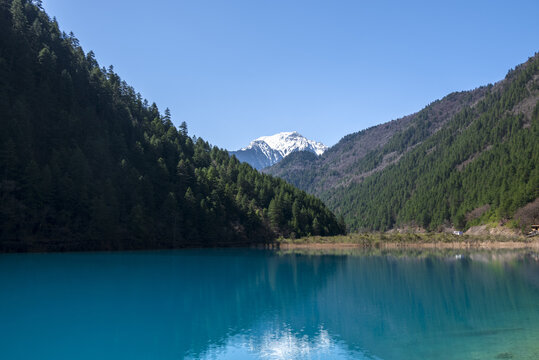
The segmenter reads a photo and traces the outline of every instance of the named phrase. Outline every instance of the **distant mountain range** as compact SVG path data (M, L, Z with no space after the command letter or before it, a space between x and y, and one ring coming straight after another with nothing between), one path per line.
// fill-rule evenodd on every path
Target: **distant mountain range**
M420 227L436 231L448 227L464 228L489 223L507 223L515 227L522 227L539 220L539 53L524 63L510 70L504 80L468 91L456 92L430 104L419 112L345 136L319 158L304 152L295 152L282 161L262 171L282 178L304 190L321 198L335 213L343 215L350 230L385 230L397 227Z
M240 161L248 163L256 169L262 169L274 165L289 155L295 152L305 151L320 156L329 148L323 144L309 139L295 132L283 132L270 136L262 136L252 141L248 146L236 151L228 152L232 155L235 155Z

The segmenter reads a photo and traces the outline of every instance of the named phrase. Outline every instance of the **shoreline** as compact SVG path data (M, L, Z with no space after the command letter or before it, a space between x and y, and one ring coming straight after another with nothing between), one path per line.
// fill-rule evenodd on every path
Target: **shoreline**
M412 242L408 243L394 242L385 242L373 244L349 243L280 243L279 249L284 250L309 249L317 250L344 249L359 249L368 248L391 249L483 249L487 250L492 249L530 249L539 250L539 239L531 242L517 241L489 242L490 241L472 242L432 242L428 243Z
M363 234L352 234L328 237L314 236L298 239L279 239L277 242L279 248L284 250L299 249L313 249L317 250L332 249L353 249L370 248L393 249L494 249L528 249L539 250L539 237L528 238L521 236L516 237L502 236L469 235L457 236L450 234L434 233L430 234L420 233L401 233L397 234L377 233L365 233Z
M483 249L487 250L506 249L528 249L539 251L539 236L529 238L522 236L490 235L467 235L457 236L446 233L354 233L345 235L333 236L313 236L296 239L279 238L271 242L237 242L204 244L204 243L165 245L151 247L137 246L129 246L120 242L100 246L96 243L39 242L35 243L6 243L0 244L0 254L13 253L53 253L76 252L82 253L97 252L146 251L176 250L183 249L230 248L252 248L282 250L322 250L387 249L418 249Z

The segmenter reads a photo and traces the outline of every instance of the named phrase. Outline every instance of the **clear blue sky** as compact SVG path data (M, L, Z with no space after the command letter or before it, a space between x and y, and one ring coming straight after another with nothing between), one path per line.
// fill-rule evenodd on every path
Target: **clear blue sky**
M120 1L44 0L42 4L51 17L56 16L64 32L74 31L85 51L93 50L101 66L113 65L118 74L151 102L156 102L160 109L170 108L175 125L186 120L191 135L201 136L215 145L232 150L240 148L256 137L295 130L310 138L332 145L346 134L414 112L450 92L470 89L502 79L509 69L522 62L539 50L539 1L459 1L261 0L184 0Z

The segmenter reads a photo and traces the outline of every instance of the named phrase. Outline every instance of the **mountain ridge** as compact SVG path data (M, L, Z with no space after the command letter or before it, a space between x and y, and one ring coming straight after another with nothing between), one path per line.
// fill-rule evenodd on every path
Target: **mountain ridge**
M534 150L537 137L537 117L539 98L539 75L537 71L539 55L535 54L526 62L509 71L504 80L472 90L452 93L428 105L419 112L348 135L318 158L306 157L298 153L263 171L282 178L303 189L322 198L331 209L344 216L351 230L383 230L413 222L434 231L442 226L468 227L478 223L511 219L518 209L539 196L539 183L537 169L539 149ZM478 208L489 208L478 216L469 215ZM490 184L487 174L497 180ZM439 202L430 200L423 194L428 194ZM500 162L496 171L495 158ZM461 182L466 182L467 187L462 188ZM513 154L509 160L505 154ZM481 183L484 193L478 189ZM473 169L477 174L468 173Z
M483 86L473 90L454 92L438 100L434 101L418 112L346 135L336 144L328 149L317 161L311 162L303 166L300 161L293 160L301 155L295 154L290 157L286 163L279 163L262 171L266 173L283 178L299 187L312 193L316 193L327 190L332 187L345 185L370 173L381 170L387 165L398 160L391 153L385 154L385 160L378 169L370 169L362 173L351 174L353 170L361 169L365 166L358 163L372 152L381 147L385 146L396 134L407 131L411 133L415 123L422 121L434 113L441 113L441 115L429 120L429 124L422 130L423 134L432 134L441 128L450 118L465 106L473 104L480 100L488 90L488 86ZM303 172L309 172L312 177L308 184L303 183L295 176ZM413 146L419 138L420 134L405 134L411 137L409 141ZM293 167L295 172L289 172L287 166Z

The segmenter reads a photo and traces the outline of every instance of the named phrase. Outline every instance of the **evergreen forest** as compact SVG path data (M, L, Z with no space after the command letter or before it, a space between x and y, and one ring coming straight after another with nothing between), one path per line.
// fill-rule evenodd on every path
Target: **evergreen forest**
M92 51L84 52L74 35L61 31L57 22L44 12L40 1L20 0L0 0L0 248L5 251L165 248L256 243L267 243L279 236L330 235L343 233L344 225L320 200L277 178L262 174L199 137L189 136L186 122L175 128L169 109L161 112L156 105L147 101L115 73L113 67L100 67Z

